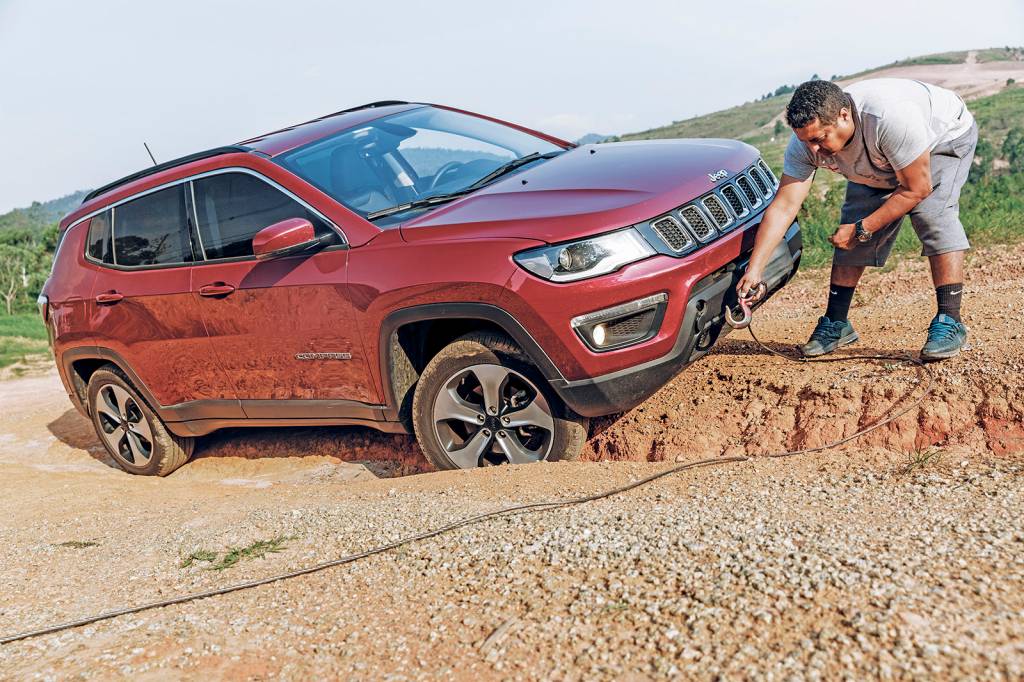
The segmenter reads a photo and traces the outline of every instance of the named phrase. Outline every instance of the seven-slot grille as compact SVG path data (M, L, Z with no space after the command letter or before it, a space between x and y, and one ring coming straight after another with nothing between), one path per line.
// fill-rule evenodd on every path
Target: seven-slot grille
M649 225L657 235L669 248L678 253L687 252L700 244L707 243L734 226L753 211L769 201L778 185L775 175L763 160L759 159L756 163L749 167L719 188L675 210L672 215L665 215L650 221Z

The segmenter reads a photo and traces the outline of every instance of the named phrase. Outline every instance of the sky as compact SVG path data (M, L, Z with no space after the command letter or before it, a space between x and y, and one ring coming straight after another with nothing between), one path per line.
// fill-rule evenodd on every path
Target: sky
M382 99L439 102L513 121L572 140L591 132L611 135L640 130L743 103L783 84L854 72L911 56L951 50L1024 44L1023 0L964 0L827 2L820 0L689 2L682 0L521 0L514 2L388 0L384 2L154 0L0 0L0 143L5 161L0 176L0 212L106 183L151 164L142 143L147 141L158 161L225 144L345 108Z

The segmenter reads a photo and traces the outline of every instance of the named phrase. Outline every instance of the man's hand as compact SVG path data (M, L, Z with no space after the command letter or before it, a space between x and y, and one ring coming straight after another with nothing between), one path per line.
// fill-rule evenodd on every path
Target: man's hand
M737 284L736 290L740 298L746 298L752 290L756 288L763 280L763 273L757 270L752 269L748 269Z
M830 238L830 242L837 248L844 250L849 250L853 248L859 243L856 239L856 230L854 224L842 224Z

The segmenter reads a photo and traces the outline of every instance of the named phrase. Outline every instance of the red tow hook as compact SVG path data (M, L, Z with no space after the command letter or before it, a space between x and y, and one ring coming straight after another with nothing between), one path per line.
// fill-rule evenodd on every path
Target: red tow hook
M731 307L726 306L725 317L728 324L735 329L742 329L748 327L752 320L752 313L751 306L762 299L766 295L767 289L765 282L762 281L750 289L745 292L741 293L738 299L738 306L742 313L742 317L737 320Z

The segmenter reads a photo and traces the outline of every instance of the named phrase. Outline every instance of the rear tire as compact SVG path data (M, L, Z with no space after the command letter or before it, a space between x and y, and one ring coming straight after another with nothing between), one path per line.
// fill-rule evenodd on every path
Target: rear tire
M413 422L417 440L426 457L439 469L470 468L497 464L578 459L587 436L588 420L572 412L558 397L526 354L506 336L488 333L473 333L457 339L434 356L421 373L413 399Z
M89 412L98 436L109 454L124 470L132 474L166 476L187 462L194 449L194 438L176 436L168 431L161 419L157 416L124 374L113 365L97 369L88 380Z

